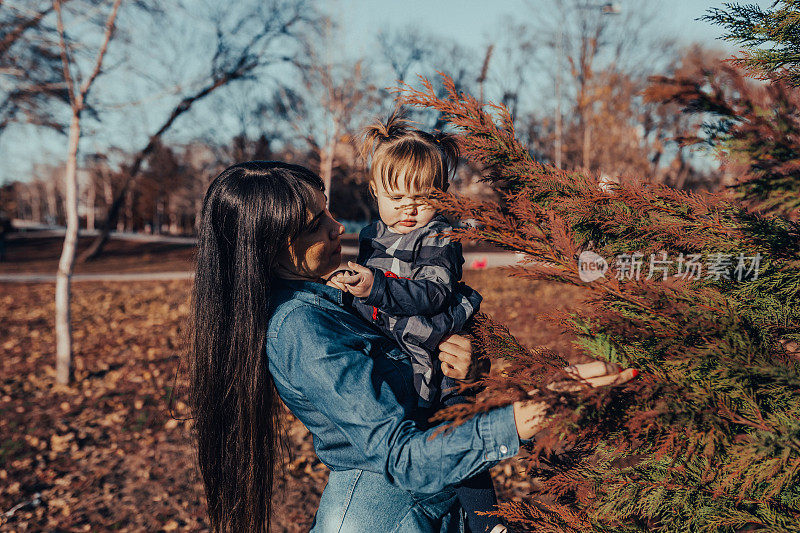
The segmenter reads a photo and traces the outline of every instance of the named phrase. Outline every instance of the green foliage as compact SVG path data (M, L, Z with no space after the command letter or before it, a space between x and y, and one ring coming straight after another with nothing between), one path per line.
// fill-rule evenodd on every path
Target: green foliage
M776 0L769 9L763 9L757 5L749 4L744 5L730 3L721 8L710 9L701 19L725 27L726 33L722 38L743 45L747 48L742 56L737 58L737 62L761 78L781 79L794 86L800 85L800 27L800 0Z

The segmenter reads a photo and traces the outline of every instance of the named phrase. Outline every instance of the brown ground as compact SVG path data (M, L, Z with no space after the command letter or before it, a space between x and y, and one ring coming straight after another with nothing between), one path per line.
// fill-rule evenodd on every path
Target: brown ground
M203 497L190 438L190 422L171 418L167 407L184 345L183 339L190 281L167 282L107 283L75 283L73 310L76 380L69 388L54 384L53 284L0 284L0 531L196 530L205 528ZM467 271L465 280L485 295L483 309L508 326L525 343L569 351L569 342L553 326L536 319L536 313L547 312L575 301L576 293L566 288L508 279L501 271ZM286 482L276 493L277 531L306 531L328 474L313 453L309 436L301 424L292 418L289 434L295 452L288 464ZM148 258L123 250L94 265L114 266L114 271L139 270L143 267L185 264L192 252L186 249L169 248ZM511 460L493 470L501 497L510 498L520 486ZM41 257L4 265L3 271L28 271L20 263L44 267L54 260L43 245ZM173 410L177 419L187 415L180 391L185 383L181 372ZM1 515L22 504L9 518Z
M112 239L107 245L105 251L98 259L84 263L75 262L75 273L87 273L158 272L191 270L195 251L195 245L140 242ZM0 263L0 273L56 273L64 237L34 236L19 238L16 235L6 241L6 259ZM92 238L78 238L78 254L88 247Z

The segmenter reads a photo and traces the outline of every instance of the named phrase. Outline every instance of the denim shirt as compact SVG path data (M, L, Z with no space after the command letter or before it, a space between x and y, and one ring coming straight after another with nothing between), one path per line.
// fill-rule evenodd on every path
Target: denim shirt
M320 460L332 470L362 469L384 475L390 483L412 492L435 493L489 468L499 460L516 454L520 447L511 405L477 415L448 432L432 437L436 429L426 422L431 412L418 408L410 357L394 343L345 307L341 290L320 283L291 280L277 280L270 299L271 317L267 332L266 347L270 370L279 395L292 412L312 433L315 450Z

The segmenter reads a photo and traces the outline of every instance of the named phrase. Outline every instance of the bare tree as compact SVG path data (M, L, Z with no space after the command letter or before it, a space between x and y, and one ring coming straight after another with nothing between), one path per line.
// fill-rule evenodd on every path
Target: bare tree
M99 256L116 223L130 188L138 177L143 164L165 134L174 126L175 122L196 104L226 85L237 81L256 79L260 69L265 66L292 61L285 40L296 41L305 27L316 24L316 13L306 0L270 0L256 3L251 10L237 11L235 15L226 10L216 21L216 49L210 62L208 72L203 79L185 85L199 87L184 94L150 137L146 145L135 154L127 168L127 176L109 209L99 235L79 258L82 262Z
M454 41L443 38L431 33L424 32L415 26L406 26L401 28L382 31L378 36L379 63L386 65L390 70L392 78L389 82L392 86L402 83L416 84L419 75L433 81L438 95L446 94L438 72L446 73L453 81L457 90L474 94L488 74L482 72L484 63L488 67L488 47L481 53L467 48ZM415 120L436 129L444 127L445 121L442 115L428 110L411 110L411 117Z
M64 179L66 195L65 206L67 217L65 238L57 273L55 305L56 318L55 323L57 347L56 360L56 381L63 384L69 383L71 376L71 366L72 346L70 316L70 283L73 270L77 244L78 224L77 156L81 131L81 118L87 108L87 99L89 92L101 71L109 43L114 33L115 24L121 0L114 0L104 26L102 42L90 73L84 80L80 79L76 65L72 41L67 37L63 21L62 0L54 0L53 4L57 17L57 26L63 70L63 75L69 94L71 113L68 154Z
M107 155L103 153L93 153L84 157L84 173L86 189L86 199L85 203L86 211L86 228L92 231L95 227L95 221L98 199L101 201L106 198L112 184L111 173Z
M519 42L516 51L512 42L504 42L505 57L511 54L515 61L501 60L496 65L501 68L492 74L492 80L504 80L499 85L506 93L509 80L515 81L516 86L525 87L529 101L525 103L529 114L524 118L541 124L519 124L519 130L530 130L531 134L547 134L550 146L545 147L540 139L529 139L531 148L536 147L549 155L549 159L570 168L589 167L597 152L594 147L603 130L593 130L594 97L602 84L608 80L604 73L614 72L637 83L659 69L666 69L678 52L675 41L662 37L656 26L663 11L661 2L619 4L594 0L565 0L561 2L547 2L543 0L528 0L530 11L536 13L531 22L504 25L506 41L511 36ZM523 95L514 91L512 86L510 102L516 104L515 99ZM549 120L545 112L552 113Z
M371 82L372 77L361 60L353 62L332 62L327 54L333 40L332 33L335 29L330 21L326 21L326 30L319 39L308 39L305 44L304 55L296 62L302 82L298 89L282 88L276 94L273 109L286 123L291 124L295 131L305 142L318 162L318 172L325 185L329 206L332 198L331 193L337 158L351 167L355 162L349 151L344 145L351 145L360 128L386 95Z
M503 31L495 32L494 44L496 49L488 73L487 86L489 98L500 102L508 108L514 118L518 117L525 103L520 100L538 92L534 84L538 81L536 75L543 67L537 63L542 59L535 54L541 44L539 35L531 32L529 27L525 24L509 17L501 22Z
M49 0L27 0L20 5L16 2L5 3L0 10L0 135L13 123L22 122L50 127L63 132L65 128L63 122L55 118L55 104L68 103L69 95L61 73L61 60L57 41L53 39L53 31L49 24L54 4Z
M405 82L412 73L420 73L420 67L426 63L427 59L431 56L433 48L431 45L430 36L422 32L418 26L411 25L395 31L385 30L379 31L377 37L380 54L391 69L396 81Z
M330 205L332 181L337 149L340 144L350 142L357 134L358 127L365 117L369 116L372 107L378 100L378 92L376 87L367 81L361 61L350 66L345 64L336 65L316 62L307 65L303 68L305 91L304 106L294 109L294 114L299 120L295 122L312 151L317 155L319 163L319 174L325 184L328 205Z
M263 83L253 81L239 83L228 87L224 98L216 98L211 104L211 113L229 118L226 124L212 125L204 124L207 135L199 139L215 153L219 162L225 167L236 162L251 160L265 160L272 159L273 150L276 144L284 142L295 134L274 110L275 100L275 92L271 91L265 92ZM220 143L220 139L230 138L230 142ZM196 116L194 122L199 122L204 117Z

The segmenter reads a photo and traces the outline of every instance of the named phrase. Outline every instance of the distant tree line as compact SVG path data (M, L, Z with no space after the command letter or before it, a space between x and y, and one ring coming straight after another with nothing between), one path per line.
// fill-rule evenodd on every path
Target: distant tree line
M220 33L208 75L182 84L200 89L187 91L140 151L111 146L100 151L78 154L79 212L82 228L192 234L202 193L211 176L234 161L257 158L284 158L315 168L329 184L332 211L343 220L367 220L376 213L364 184L364 170L352 147L364 122L392 108L393 95L382 85L417 82L417 74L431 76L437 69L449 73L457 88L509 106L519 135L533 157L569 170L585 169L606 182L642 177L682 189L714 189L727 182L725 170L699 161L695 154L672 141L693 131L705 118L684 113L675 102L644 100L643 92L651 75L669 76L688 61L712 61L712 52L679 48L676 43L645 38L646 29L654 24L656 13L645 7L632 7L612 16L600 9L588 9L578 0L553 8L553 22L512 23L483 49L471 50L453 41L410 27L381 31L372 56L355 61L330 61L328 49L340 37L333 22L300 0L247 5L227 20L215 11L206 14ZM52 30L47 23L52 14L51 3L42 1L37 9L4 9L6 32L0 54L3 71L15 73L16 86L0 93L4 100L0 136L8 127L22 122L65 132L65 122L56 120L67 96L58 80L57 50L42 48L40 36ZM63 163L37 163L32 174L5 185L1 208L9 217L57 225L65 224ZM225 27L245 18L279 13L286 27L254 26L249 40L225 36ZM127 15L136 21L184 16L186 7L176 0L175 5L141 3ZM270 63L284 63L292 77L259 89ZM488 189L475 184L479 170L466 167L460 187L485 193ZM444 127L443 118L428 110L414 115L426 127ZM168 133L182 124L184 130L197 126L196 139L183 142ZM121 28L116 46L139 51L129 29ZM292 54L254 54L280 39ZM238 124L228 130L228 141L222 141L213 125L226 119ZM100 101L87 120L99 119L104 109ZM152 20L144 26L163 31L165 27ZM202 116L189 109L205 103ZM83 0L63 3L78 10Z
M58 275L56 317L59 352L58 381L69 381L69 287L74 261L89 261L101 254L112 230L191 235L194 230L202 197L210 179L229 164L242 160L275 158L299 163L316 170L325 182L332 211L339 219L364 221L376 215L365 182L364 162L356 158L359 129L377 115L386 115L395 104L392 86L419 84L419 75L434 79L438 70L450 76L455 92L467 92L508 107L522 145L535 160L592 176L600 185L639 178L681 189L716 189L730 181L722 170L704 161L673 140L693 135L708 113L686 113L676 99L644 99L650 75L672 76L677 68L704 57L655 36L659 12L645 4L618 9L612 4L591 4L578 0L555 3L538 0L529 6L532 15L504 23L496 35L475 49L412 27L382 30L367 57L336 56L343 37L332 19L310 0L242 0L232 8L222 3L199 3L189 0L18 0L4 2L0 11L0 136L28 134L35 129L64 140L66 159L36 163L31 174L3 186L0 207L6 217L67 226ZM465 164L450 191L484 197L495 194L480 179L486 170ZM446 112L429 109L415 111L413 116L425 129L447 128ZM79 228L98 229L91 245L76 257ZM438 81L433 93L443 97L447 89Z

